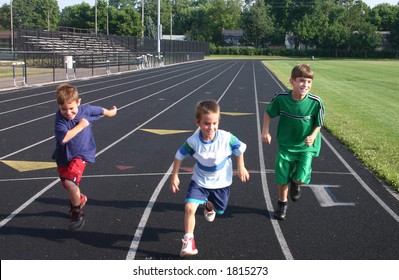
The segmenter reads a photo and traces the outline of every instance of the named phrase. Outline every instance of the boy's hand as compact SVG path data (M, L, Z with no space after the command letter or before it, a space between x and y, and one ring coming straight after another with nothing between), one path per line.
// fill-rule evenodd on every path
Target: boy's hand
M237 174L241 181L243 182L247 182L249 179L249 174L246 168L244 167L242 167L237 169Z
M261 141L268 144L272 144L271 143L272 138L270 133L262 133L261 137Z
M180 191L179 187L180 183L180 181L178 177L179 176L172 176L172 178L170 184L170 188L173 193L177 193L175 192Z
M315 140L316 139L312 136L309 136L305 138L305 141L304 141L307 146L312 146Z
M110 117L115 116L117 113L117 108L115 105L113 106L112 107L109 111L110 111Z
M68 142L74 137L88 126L90 125L89 121L87 119L83 118L79 120L79 121L74 127L67 132L64 138L61 143L62 144L64 144Z
M116 115L117 113L117 108L118 107L114 106L110 109L107 109L103 108L103 115L108 117L112 117Z

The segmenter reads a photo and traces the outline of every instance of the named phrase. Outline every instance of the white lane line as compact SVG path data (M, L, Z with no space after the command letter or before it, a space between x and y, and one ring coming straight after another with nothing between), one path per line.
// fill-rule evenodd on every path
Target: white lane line
M112 174L101 174L85 175L81 178L87 179L92 178L112 178L125 177L158 176L162 176L166 173L162 172L150 172L146 173L134 173ZM44 180L54 180L59 177L28 177L26 178L8 178L0 179L0 182L9 182L21 181ZM314 171L311 173L315 174L338 175L348 175L352 176L351 172L324 172ZM274 174L275 171L272 169L266 169L265 171L251 170L247 170L251 174L260 174L264 172L267 174ZM192 174L192 172L179 172L180 175L186 175Z
M128 252L125 260L134 260L144 231L154 205L161 190L169 177L171 172L173 168L173 162L165 175L159 183L157 187L154 191L148 204L145 209L135 233ZM235 65L235 63L217 75L189 93L166 109L164 110L171 108L193 94L206 85L215 79ZM233 82L238 74L237 74L229 85L229 88ZM221 95L224 95L227 90ZM222 98L220 97L218 101ZM241 68L239 71L241 71L242 67Z
M275 219L273 217L274 210L270 195L266 176L266 172L264 155L262 143L260 140L261 138L261 125L260 118L261 120L259 109L259 103L257 90L256 75L254 66L253 62L253 77L255 98L257 122L257 133L259 157L261 174L261 179L263 190L264 195L266 203L266 208L269 213L271 219L270 219L278 241L284 255L287 260L294 260L293 256L289 248L282 231L278 221Z
M234 64L229 67L215 76L210 80L199 87L188 95L182 98L160 112L128 133L100 151L96 155L96 157L100 155L120 142L148 123L162 114L167 111L174 106L202 87L222 74L232 67ZM33 202L37 198L57 183L60 180L58 179L46 186L46 187L29 199L22 205L14 211L7 217L0 222L0 229L5 225L13 218ZM215 67L196 76L196 78L200 76L215 69ZM168 88L169 89L173 87L183 83L182 82ZM167 89L165 89L158 92L162 92ZM193 77L185 81L193 79ZM5 157L1 158L2 159Z
M350 172L356 179L361 185L376 201L376 202L396 220L396 222L399 222L399 216L383 201L378 196L363 180L356 172L345 160L332 145L322 134L322 137L324 141L342 163Z
M171 165L168 170L164 175L162 179L154 191L145 209L138 226L136 230L127 255L125 260L134 260L135 258L136 253L144 231L148 220L152 211L152 209L158 197L160 192L168 179L173 168L173 165Z
M52 136L50 137L45 139L31 145L25 147L19 150L13 152L7 155L0 157L0 160L2 160L11 156L17 154L21 152L29 149L33 147L41 144L50 140L54 138L54 136Z
M356 179L360 184L376 201L382 208L386 211L398 222L399 222L399 216L373 191L344 159L328 140L325 138L323 134L321 134L323 140L341 162L349 171ZM284 89L281 85L274 77L270 72L267 67L263 64L263 66L266 70L272 77L280 87L283 91Z
M90 104L117 96L139 89L143 88L175 78L192 72L197 71L203 68L207 68L207 66L199 68L186 72L176 75L171 76L162 80L158 80L154 82L145 84L140 86L116 93L117 94L110 95L87 102L84 104ZM47 115L16 124L11 126L0 129L0 132L24 125L55 115L55 112ZM47 103L51 103L55 100L49 100L47 101L23 107L21 107L4 112L0 112L0 115L5 114L32 107L33 106L41 105ZM129 105L139 102L159 93L159 92L150 95L145 97L138 101L134 102ZM80 94L80 96L94 92L99 90L92 90ZM113 84L112 86L103 87L101 90L104 90L115 87ZM132 82L128 82L122 83L117 86L119 86L127 84L131 84ZM184 81L185 82L197 77L196 76ZM120 110L127 106L128 105L118 108ZM201 74L204 74L214 69L212 69L205 72ZM153 78L157 76L153 76L148 78ZM139 80L135 80L134 82L141 81ZM145 80L144 78L140 80Z
M138 73L136 72L133 78L140 78L136 80L131 80L132 77L129 75L125 75L125 76L112 79L113 85L109 87L100 87L103 89L114 87L118 87L118 86L149 79L153 79L153 78L165 75L169 75L173 73L178 72L184 71L187 69L191 69L191 67L180 67L182 68L177 68L172 71L169 71L163 68L162 69L158 68L161 71L152 71L150 76L148 72ZM36 98L41 95L54 94L54 90L52 90L29 95L23 96L1 100L0 103L4 103L21 100L21 99ZM83 85L78 87L89 87L95 85L108 84L110 80L98 80L91 83L87 83ZM84 95L94 91L81 92L80 95ZM129 79L129 82L117 83L116 82L125 80ZM25 91L24 89L20 89L18 93ZM135 71L127 71L124 73L130 73ZM73 82L79 81L84 79L80 79L78 80L74 80ZM144 79L139 77L144 76ZM30 105L35 107L35 104ZM2 111L0 114L5 114ZM59 83L63 83L60 80ZM25 90L31 90L31 88ZM50 84L55 84L51 82Z
M60 181L60 179L56 179L58 180L55 180L44 188L29 199L23 204L4 219L0 222L0 228L1 228L5 225L18 214L28 206L35 200Z
M52 137L47 138L36 143L19 150L7 155L0 157L0 160L4 159L21 152L30 148L38 145L50 140L54 138L54 136L50 136ZM165 89L152 94L147 96L137 101L135 101L125 105L118 108L118 111L120 111L127 107L151 97L156 95L166 90L166 89ZM169 89L200 76L220 67L222 66L218 66L217 68L213 68L198 75L190 78L184 81L177 84L173 85L168 88L167 89ZM140 88L145 86L140 86L142 87L139 87L122 92L120 92L117 94L111 95L114 96L119 95L126 92ZM21 124L14 125L13 127L19 126L33 121L35 120L30 120L32 121L25 122ZM90 102L85 103L88 104L104 99L103 97L102 99L98 99ZM3 128L5 129L0 129L1 132L10 128ZM54 114L43 116L46 117L56 114L52 113ZM196 70L201 69L205 67L201 67ZM110 97L109 95L107 98ZM166 80L161 80L164 81ZM145 85L148 86L150 85ZM39 119L34 119L37 120Z
M129 79L129 83L140 81L160 76L177 72L183 71L193 68L189 66L187 67L183 67L175 69L171 72L170 69L162 68L154 68L150 75L147 71L139 73L135 72L138 70L123 71L126 75L122 77L118 78L112 79L112 81L115 87L125 83L118 84L117 81ZM54 90L43 92L34 94L1 100L0 104L19 100L24 99L32 98L36 98L41 95L54 94ZM103 81L105 80L98 80L98 79L91 83L86 83L83 85L79 85L79 88L92 86L95 85L100 85L105 83L109 83L109 80ZM101 78L103 76L94 76L92 77L88 77L80 78L76 80L73 80L73 82L83 81L90 80L95 77ZM142 76L148 76L143 78L132 81L129 73L134 73L134 78L138 78ZM26 91L31 91L31 87L27 88L22 88L18 89L18 93ZM48 85L58 84L56 83L61 83L64 81L60 81L56 82L52 82ZM2 95L10 94L10 93L14 94L15 91L12 92L2 93ZM179 65L168 65L168 67L177 66L181 66ZM89 91L84 93L79 94L82 95L93 91ZM202 61L198 61L195 63L199 63Z

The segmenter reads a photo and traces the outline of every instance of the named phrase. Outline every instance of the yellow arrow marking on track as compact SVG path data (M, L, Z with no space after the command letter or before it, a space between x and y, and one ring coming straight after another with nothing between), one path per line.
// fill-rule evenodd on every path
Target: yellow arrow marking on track
M155 134L162 135L176 134L183 133L192 132L192 130L172 130L154 129L140 129L140 130Z
M37 170L53 168L56 168L56 163L54 162L47 162L27 161L19 161L5 160L1 160L1 162L2 162L10 167L15 169L20 172L23 172Z
M248 113L232 112L221 112L221 114L233 116L243 116L248 115L252 115L255 113Z

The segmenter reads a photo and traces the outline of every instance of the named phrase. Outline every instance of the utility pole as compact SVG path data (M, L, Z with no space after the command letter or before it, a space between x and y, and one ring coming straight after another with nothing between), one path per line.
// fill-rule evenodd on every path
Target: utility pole
M97 31L98 33L97 26L97 0L95 0L95 33L97 37Z
M142 24L142 34L141 36L143 39L144 35L144 0L141 0L142 4L141 11L142 9L142 20L141 18Z
M10 24L11 40L11 52L13 55L14 47L14 38L13 21L13 13L12 0L10 0Z
M158 13L158 20L157 18L158 31L157 48L158 57L160 57L160 39L162 35L162 26L160 22L160 0L158 0L158 9L157 7Z

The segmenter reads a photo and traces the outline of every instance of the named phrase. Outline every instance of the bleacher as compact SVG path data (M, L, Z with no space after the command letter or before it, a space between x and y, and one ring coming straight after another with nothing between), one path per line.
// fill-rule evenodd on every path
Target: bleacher
M45 51L58 53L85 52L97 53L112 52L128 52L129 50L124 47L117 44L105 38L101 37L90 36L79 34L60 34L60 37L48 37L40 36L24 35L20 37L23 39L25 45L24 50L39 51Z
M95 67L103 67L108 65L117 67L134 65L137 67L146 67L142 65L151 65L164 64L164 59L167 64L178 63L193 60L203 59L205 55L209 55L210 51L209 43L201 42L162 40L160 42L153 38L132 36L96 34L93 30L68 27L58 27L58 31L23 29L14 29L13 59L17 60L25 61L28 67L56 68L65 67L65 61L70 61L71 57L76 67L94 68ZM159 52L162 52L162 56L157 57ZM147 64L145 58L149 61Z
M88 65L95 66L103 66L107 61L112 65L131 63L132 59L129 57L133 55L130 50L120 44L116 40L112 40L107 36L100 34L96 35L91 33L67 32L57 31L59 32L51 32L45 31L37 32L29 30L25 30L19 34L18 43L18 49L21 51L53 54L61 59L66 56L72 56L77 65L87 67Z

